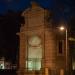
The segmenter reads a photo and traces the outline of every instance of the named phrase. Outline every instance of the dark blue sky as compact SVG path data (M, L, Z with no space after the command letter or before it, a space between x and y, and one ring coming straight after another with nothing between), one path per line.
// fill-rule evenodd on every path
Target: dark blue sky
M24 10L26 8L30 6L30 1L32 0L0 0L0 13L3 13L8 11L8 9L10 9L16 11ZM54 2L56 1L50 0L33 0L37 2L42 6L50 9L51 8L54 6Z
M74 12L75 14L75 1L73 0L33 0L35 1L41 6L50 10L54 12L56 19L58 17L59 18L63 18L67 19L71 17L71 16L75 16ZM30 1L32 0L0 0L0 13L3 14L5 13L10 9L16 12L24 10L28 7L30 6Z

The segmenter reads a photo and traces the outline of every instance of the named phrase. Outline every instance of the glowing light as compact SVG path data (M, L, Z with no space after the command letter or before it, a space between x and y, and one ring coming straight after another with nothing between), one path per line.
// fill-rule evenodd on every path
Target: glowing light
M4 69L4 63L3 63L1 64L0 65L0 69Z
M65 29L62 25L60 28L60 30L64 30Z

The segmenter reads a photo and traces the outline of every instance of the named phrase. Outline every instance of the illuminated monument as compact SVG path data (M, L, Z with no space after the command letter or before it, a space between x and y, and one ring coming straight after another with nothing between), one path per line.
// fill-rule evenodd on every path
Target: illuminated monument
M24 18L25 24L21 24L20 31L21 32L16 33L19 35L20 41L19 56L19 68L17 73L19 74L17 75L37 75L35 74L44 75L64 75L65 67L66 66L65 63L66 62L65 59L65 44L64 39L61 39L61 38L57 40L58 36L56 39L56 32L53 28L52 22L48 21L48 17L49 18L51 13L45 9L43 8L42 8L34 2L32 2L31 5L31 7L25 10L22 14L22 15Z

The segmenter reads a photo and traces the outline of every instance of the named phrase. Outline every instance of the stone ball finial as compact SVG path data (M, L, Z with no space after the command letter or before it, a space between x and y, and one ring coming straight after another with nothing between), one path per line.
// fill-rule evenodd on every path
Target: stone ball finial
M31 1L31 7L34 8L38 6L37 2L33 1Z

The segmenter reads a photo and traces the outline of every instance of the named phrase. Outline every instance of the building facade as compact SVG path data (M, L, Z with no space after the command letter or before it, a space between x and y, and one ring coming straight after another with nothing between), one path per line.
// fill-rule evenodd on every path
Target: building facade
M12 63L10 61L6 61L4 57L3 57L1 58L0 59L0 70L3 70L12 69Z
M17 73L19 74L17 75L33 75L37 74L44 75L64 75L66 68L66 59L65 42L64 35L62 38L62 36L57 29L53 27L52 22L53 21L49 21L50 15L51 13L47 10L41 7L37 4L34 2L32 2L31 5L31 7L25 10L22 14L22 15L24 18L25 23L23 24L21 24L20 30L21 31L16 34L19 36L20 41L19 56L19 68ZM60 34L60 38L59 36ZM68 67L67 68L68 70Z

